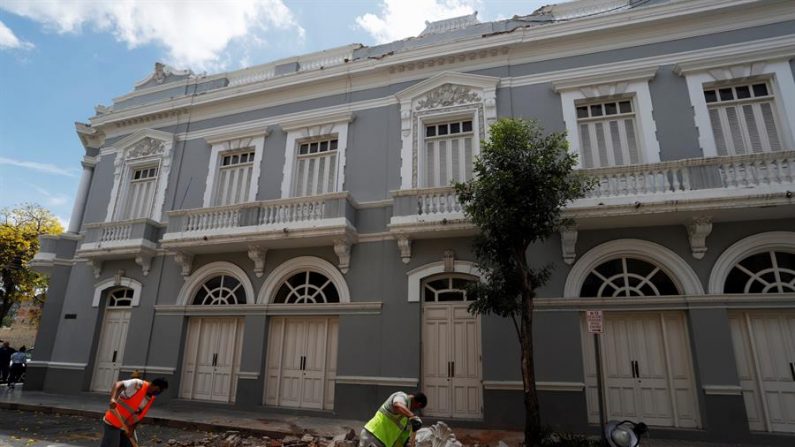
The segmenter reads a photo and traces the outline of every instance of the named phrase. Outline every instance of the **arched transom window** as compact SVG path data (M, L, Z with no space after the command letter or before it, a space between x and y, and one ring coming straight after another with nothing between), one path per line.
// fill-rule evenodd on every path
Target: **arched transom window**
M223 305L246 304L246 294L243 286L239 280L232 276L223 274L214 277L204 282L197 291L193 300L193 305Z
M119 308L132 307L133 298L134 290L130 288L124 287L113 289L110 293L109 292L107 307L115 308Z
M583 283L580 294L581 297L619 297L642 296L664 296L681 294L671 277L659 267L651 263L635 258L622 257L607 261L599 265L590 272Z
M730 271L724 284L724 293L795 293L795 253L780 251L766 251L746 257L735 265Z
M467 296L466 288L468 284L474 281L473 278L463 275L438 275L427 279L423 284L423 302L443 302L472 301L471 297Z
M340 303L339 293L332 280L320 273L313 271L302 271L291 276L281 284L274 298L273 302L279 304L333 303Z

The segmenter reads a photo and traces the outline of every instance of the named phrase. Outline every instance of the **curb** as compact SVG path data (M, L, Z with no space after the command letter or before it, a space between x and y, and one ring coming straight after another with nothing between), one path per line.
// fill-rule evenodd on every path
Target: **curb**
M248 435L252 435L267 436L273 439L280 439L286 436L301 436L305 433L300 433L252 428L242 427L226 424L218 424L202 422L196 422L152 416L145 419L148 424L192 430L197 430L214 432L219 431L236 431ZM20 403L0 402L0 409L6 410L17 411L37 412L47 414L73 415L77 416L101 418L104 414L104 411L89 410Z

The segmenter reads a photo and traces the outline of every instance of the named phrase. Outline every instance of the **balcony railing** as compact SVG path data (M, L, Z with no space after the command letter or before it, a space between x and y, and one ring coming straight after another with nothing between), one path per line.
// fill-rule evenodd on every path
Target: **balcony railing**
M346 219L350 222L354 221L354 208L348 193L333 193L324 195L255 202L221 207L180 210L168 212L169 222L164 241L178 239L182 237L191 237L195 234L224 234L238 228L249 227L254 231L276 230L312 227L330 219Z
M137 219L125 221L85 224L85 237L82 244L79 248L79 252L84 255L89 255L94 252L103 256L115 250L138 251L146 249L152 249L157 245L162 227L159 223L148 219Z
M694 198L724 197L728 195L751 195L753 190L764 193L789 190L795 186L795 150L745 155L681 160L651 164L591 169L579 171L595 179L595 186L584 198L573 203L569 208L586 208L604 204L621 205L630 205L641 199L648 201L683 200ZM463 212L452 187L403 190L393 192L394 210L391 225L463 219Z

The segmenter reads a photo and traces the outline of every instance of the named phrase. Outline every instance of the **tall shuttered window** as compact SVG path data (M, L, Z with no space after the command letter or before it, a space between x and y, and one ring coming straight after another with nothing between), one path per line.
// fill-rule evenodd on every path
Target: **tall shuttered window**
M132 170L129 184L126 196L125 205L121 211L122 219L150 218L151 214L155 192L157 186L158 166L151 166L142 168L136 168Z
M469 180L472 176L473 155L475 140L472 120L465 120L434 124L426 124L425 131L423 161L424 165L423 174L423 187L444 187L449 186L454 182Z
M592 168L643 163L636 125L636 118L633 103L629 98L620 100L580 103L576 104L577 122L581 147L581 163L584 168Z
M337 191L338 138L334 137L327 137L322 139L300 142L298 147L293 185L293 196L307 196L323 194Z
M738 155L782 150L776 123L774 98L770 86L767 82L753 82L727 86L718 86L705 88L704 93L709 112L709 116L715 140L718 155Z
M255 152L250 150L223 153L220 157L219 170L216 182L213 206L220 206L229 205L247 202L254 199L249 197L255 156Z

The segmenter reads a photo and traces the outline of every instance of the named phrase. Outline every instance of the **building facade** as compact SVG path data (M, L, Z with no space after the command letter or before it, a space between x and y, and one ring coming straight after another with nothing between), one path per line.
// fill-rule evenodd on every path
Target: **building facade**
M535 365L544 422L566 430L593 431L598 423L596 360L601 361L608 418L646 421L658 434L705 439L764 440L791 443L795 432L795 81L795 9L790 1L701 0L657 1L597 0L555 5L504 21L480 23L475 15L431 23L421 36L374 47L352 45L212 76L196 76L157 63L152 74L76 129L85 149L83 172L68 234L44 238L34 264L50 274L50 288L26 388L63 392L107 391L113 381L135 370L170 380L169 397L274 411L294 411L364 419L392 391L422 389L430 398L429 418L490 427L518 427L523 422L519 349L513 327L500 317L469 315L464 287L479 277L470 246L475 229L464 217L449 184L472 176L472 162L496 118L535 118L549 131L565 131L582 169L598 180L595 190L565 209L575 224L529 252L532 263L554 263L553 274L536 299ZM585 327L584 310L606 312L599 360Z

